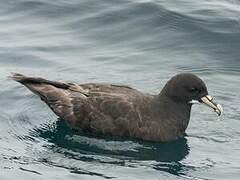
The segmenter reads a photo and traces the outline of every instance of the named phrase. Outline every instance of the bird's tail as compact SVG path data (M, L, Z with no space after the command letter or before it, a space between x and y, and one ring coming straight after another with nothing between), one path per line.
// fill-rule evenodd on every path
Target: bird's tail
M73 105L71 101L71 93L68 92L69 88L71 85L69 84L60 82L52 81L37 77L30 77L22 75L22 74L15 73L8 77L24 85L25 86L34 93L38 95L55 113L57 115L61 118L67 121L67 123L71 126L76 120L75 116L73 116Z
M47 80L42 78L36 77L30 77L17 73L12 73L12 74L9 78L22 84L26 86L26 85L30 85L30 84L34 85L41 84L51 85L57 88L66 89L67 89L71 86L69 84L61 82Z

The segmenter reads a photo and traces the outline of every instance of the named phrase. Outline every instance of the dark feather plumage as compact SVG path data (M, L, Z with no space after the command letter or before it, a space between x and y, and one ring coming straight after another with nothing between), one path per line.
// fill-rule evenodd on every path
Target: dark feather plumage
M190 104L183 100L176 100L168 93L174 90L176 93L180 90L178 86L175 86L175 81L179 81L172 78L158 95L152 95L144 93L130 87L126 86L107 84L97 84L93 83L83 84L66 83L46 80L42 78L29 77L19 74L14 74L10 77L16 81L20 82L33 92L41 97L42 100L62 119L72 128L78 130L87 131L99 134L106 134L131 137L154 141L167 141L174 140L180 137L184 136L185 130L188 124L190 116L191 104ZM187 84L189 80L185 80L185 76L189 77L192 84L198 85L203 87L206 89L204 84L200 79L193 75L189 74L183 74L175 79L183 78L182 83L183 85Z

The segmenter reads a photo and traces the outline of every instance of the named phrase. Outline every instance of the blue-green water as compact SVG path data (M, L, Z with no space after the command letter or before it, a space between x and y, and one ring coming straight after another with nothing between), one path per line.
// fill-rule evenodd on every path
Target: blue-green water
M0 0L0 8L0 149L0 179L7 180L22 179L26 180L81 179L116 179L133 180L144 179L148 180L171 179L239 179L240 175L240 52L240 3L236 0L204 0L200 1L180 0L171 1L165 0L58 0L54 1L42 0ZM161 144L114 137L98 137L91 134L78 134L72 131L52 113L50 109L37 97L21 85L7 79L10 72L18 72L30 75L36 75L55 80L69 80L82 83L87 82L110 82L129 85L149 93L158 93L169 78L179 72L190 72L196 74L206 81L210 94L223 106L225 111L223 116L219 118L209 108L195 105L192 111L190 124L187 130L188 136L176 142Z

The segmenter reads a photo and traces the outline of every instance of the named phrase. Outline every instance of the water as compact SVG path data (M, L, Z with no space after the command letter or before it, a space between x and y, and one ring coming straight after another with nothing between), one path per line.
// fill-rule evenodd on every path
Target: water
M236 0L204 0L200 1L180 0L173 1L155 0L61 0L56 1L38 0L0 0L0 7L0 107L0 179L8 180L17 179L88 179L155 179L240 179L240 98L239 94L240 90L240 50L240 3ZM210 94L224 107L225 113L220 119L210 109L203 106L195 106L192 111L190 124L187 130L188 136L178 141L170 143L154 143L122 138L98 136L91 134L78 134L72 131L52 113L50 109L34 95L21 85L7 79L10 72L18 72L30 75L36 75L55 80L70 80L76 82L111 82L128 85L150 93L158 93L169 78L178 72L190 72L196 74L206 81Z

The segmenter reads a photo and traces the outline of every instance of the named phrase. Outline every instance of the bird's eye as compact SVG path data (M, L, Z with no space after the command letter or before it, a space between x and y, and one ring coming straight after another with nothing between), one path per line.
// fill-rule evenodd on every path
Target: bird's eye
M197 88L191 88L190 91L191 93L195 93L199 91Z

